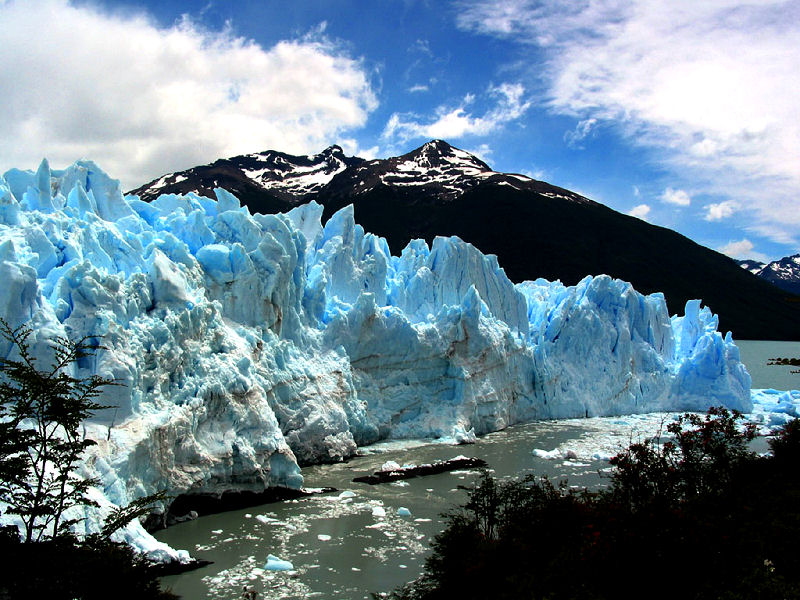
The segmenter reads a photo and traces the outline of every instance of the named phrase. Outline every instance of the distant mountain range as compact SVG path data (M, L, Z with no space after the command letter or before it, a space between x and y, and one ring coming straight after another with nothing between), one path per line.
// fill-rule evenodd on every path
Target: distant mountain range
M785 291L795 294L800 294L800 254L795 254L769 263L765 263L753 260L739 260L737 262L741 267L758 276L772 283Z
M235 194L252 212L271 213L282 212L313 199L324 206L324 220L349 203L354 205L356 219L366 230L386 237L393 252L398 254L411 238L423 238L430 242L436 235L457 235L487 253L494 253L513 282L542 277L572 285L585 276L605 273L632 283L639 292L663 292L672 313L682 313L686 300L699 297L720 316L720 330L732 330L738 339L800 339L800 298L740 268L734 260L695 243L680 234L621 213L568 190L521 175L496 172L479 159L438 139L402 156L372 160L346 156L340 147L333 146L316 155L298 156L272 151L235 157L163 176L131 192L148 201L163 193L192 193L214 197L213 189L220 186Z

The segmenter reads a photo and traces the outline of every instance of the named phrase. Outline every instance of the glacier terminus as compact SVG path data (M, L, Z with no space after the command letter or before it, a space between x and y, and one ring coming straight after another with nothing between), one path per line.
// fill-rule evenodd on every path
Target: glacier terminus
M414 241L393 257L385 240L363 230L347 206L322 225L322 206L312 202L276 215L250 214L229 191L216 189L216 200L194 194L162 195L149 202L123 195L119 183L90 161L80 161L63 170L52 170L44 160L36 172L11 169L0 180L0 308L9 326L33 325L32 351L43 365L50 364L50 341L56 336L97 339L98 352L78 365L75 376L101 375L122 384L107 389L102 402L113 406L94 415L85 432L98 443L88 451L83 473L102 482L90 492L100 507L81 507L85 532L96 530L109 509L165 488L170 496L303 487L300 465L345 460L361 446L385 439L430 438L456 442L532 420L680 410L704 410L714 404L751 412L750 379L731 336L717 331L717 318L697 300L687 303L684 316L670 316L662 294L641 295L627 283L605 276L587 277L573 287L541 279L513 285L495 259L456 237ZM189 561L188 553L158 542L136 521L116 535L157 560ZM0 351L6 357L14 350L4 341Z

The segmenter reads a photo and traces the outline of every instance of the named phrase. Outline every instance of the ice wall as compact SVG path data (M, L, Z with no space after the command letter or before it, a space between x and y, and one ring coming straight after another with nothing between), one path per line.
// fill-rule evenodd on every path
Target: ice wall
M110 388L104 402L116 406L97 415L87 431L99 440L85 469L103 482L95 492L107 507L162 488L173 494L303 485L298 463L339 460L353 454L358 446L389 437L434 437L460 441L531 419L706 408L717 403L748 412L750 381L731 339L716 332L717 319L697 302L688 303L685 317L669 317L662 295L642 296L625 283L605 276L585 279L573 288L541 280L513 286L495 260L457 238L437 238L431 247L417 240L393 257L384 239L362 231L348 206L321 226L322 207L312 202L283 215L250 215L229 192L217 189L217 198L165 195L148 204L122 195L119 184L91 162L81 161L62 171L52 171L45 160L36 172L11 170L0 181L0 311L11 326L33 323L36 356L48 360L48 340L57 335L98 337L105 348L80 365L80 377L94 373L116 379L124 385ZM134 527L124 535L147 551L170 555Z

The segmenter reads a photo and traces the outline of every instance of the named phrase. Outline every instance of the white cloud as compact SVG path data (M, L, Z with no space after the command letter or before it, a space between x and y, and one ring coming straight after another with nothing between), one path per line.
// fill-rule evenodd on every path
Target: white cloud
M532 169L523 169L520 173L535 180L544 181L548 178L548 174L546 170L539 168L531 170Z
M486 163L493 152L492 148L486 143L481 143L480 145L474 148L465 149L465 151L475 156Z
M367 160L371 160L382 155L381 150L378 146L373 146L366 148L361 147L356 139L352 138L343 138L338 141L338 145L342 148L345 154L349 156L357 156Z
M646 221L648 216L651 210L650 206L646 204L641 204L632 208L628 213L630 215L638 218Z
M742 259L754 259L763 262L769 262L770 259L764 254L753 250L754 246L752 242L746 238L736 241L732 241L718 249L718 251L733 258Z
M494 132L505 124L522 116L531 105L530 101L522 100L526 90L519 84L504 83L489 88L488 95L494 99L494 106L481 116L475 116L467 111L467 107L475 102L476 98L474 94L468 94L457 107L441 106L437 108L433 119L425 119L417 115L393 113L382 132L383 139L396 139L402 143L415 139L456 139L471 135L480 136L487 135Z
M410 87L408 90L410 93L425 92L429 91L429 85L418 84Z
M209 31L186 19L170 28L161 28L144 15L108 13L92 4L71 5L67 0L0 1L0 78L4 83L0 99L0 170L11 167L34 168L44 155L57 167L83 157L94 159L128 188L164 173L222 157L272 148L299 153L318 151L349 130L362 126L377 103L366 68L322 35L322 26L304 38L282 41L267 49L228 30Z
M597 119L594 118L590 118L579 121L574 130L568 130L564 135L564 140L570 148L582 149L581 142L589 136L591 135L597 123Z
M639 187L635 185L632 188L633 193L636 198L640 197L641 193Z
M705 215L704 219L708 221L718 221L731 216L737 211L738 205L732 201L723 201L723 202L706 205L707 214Z
M662 194L660 198L662 202L679 206L689 206L691 202L691 199L687 192L681 189L674 189L668 186Z
M544 66L534 53L530 58L548 88L549 104L558 113L615 124L632 142L663 150L661 159L679 173L694 180L699 191L745 199L750 221L781 236L796 239L800 218L800 87L796 84L800 66L800 3L796 0L669 0L594 0L578 2L571 0L486 0L460 4L458 22L464 29L518 41L544 52Z
M425 55L429 57L434 57L433 53L430 47L430 43L428 40L418 39L408 48L408 53L416 53Z

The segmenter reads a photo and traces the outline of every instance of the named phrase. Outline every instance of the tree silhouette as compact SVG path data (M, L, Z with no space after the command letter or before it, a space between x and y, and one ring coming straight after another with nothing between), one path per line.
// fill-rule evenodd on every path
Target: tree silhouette
M86 337L76 342L60 337L51 342L54 355L52 365L40 370L29 346L29 339L34 330L27 324L13 329L0 318L0 334L13 345L19 358L0 358L0 496L7 505L7 512L19 516L24 526L25 542L33 542L65 532L77 521L65 518L65 511L76 506L96 505L85 493L96 481L78 476L76 472L83 452L96 443L81 434L80 425L95 411L106 407L96 401L105 386L116 385L112 380L95 375L85 378L76 378L71 373L73 365L83 358L91 355L99 347L90 343L91 338Z

